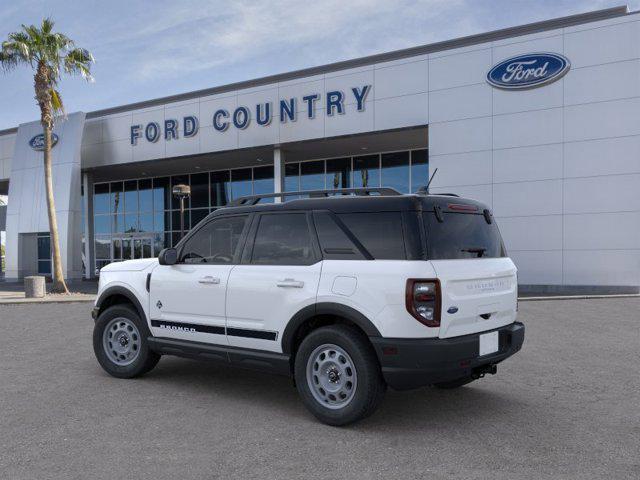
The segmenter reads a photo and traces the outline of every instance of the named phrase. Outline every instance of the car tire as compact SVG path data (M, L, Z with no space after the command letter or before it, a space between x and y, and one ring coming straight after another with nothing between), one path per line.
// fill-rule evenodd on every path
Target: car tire
M294 372L297 389L307 409L323 423L335 426L343 426L365 418L373 413L383 398L386 388L375 353L364 335L352 328L344 325L332 325L314 330L303 339L296 353Z
M142 320L134 307L124 304L119 304L107 308L97 318L93 333L93 344L95 356L104 370L111 375L118 378L132 378L140 376L152 370L160 359L160 355L150 350L147 339L151 335L146 322Z
M441 382L433 384L435 387L441 389L455 389L464 386L476 380L471 377L465 377L447 382Z

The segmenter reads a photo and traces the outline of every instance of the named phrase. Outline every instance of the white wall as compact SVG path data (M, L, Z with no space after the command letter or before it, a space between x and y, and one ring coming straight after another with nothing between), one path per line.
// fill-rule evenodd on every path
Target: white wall
M520 282L526 284L640 286L640 26L638 14L611 20L550 31L432 55L429 60L430 136L430 168L439 167L432 191L449 191L474 197L492 206L511 256L518 265ZM565 54L573 65L565 77L549 85L526 91L504 91L490 88L483 77L491 66L510 56L541 51Z
M49 231L44 176L43 153L32 149L29 144L30 139L43 131L39 121L20 125L16 136L9 185L9 200L7 208L6 265L6 278L11 279L21 278L26 274L33 273L31 263L35 261L31 253L25 256L25 249L29 249L29 237L20 237L24 234L32 234ZM56 124L54 131L60 139L52 150L52 171L54 182L54 196L61 247L62 267L66 278L78 278L82 275L81 252L80 157L80 148L85 116L82 112L67 115L65 120Z

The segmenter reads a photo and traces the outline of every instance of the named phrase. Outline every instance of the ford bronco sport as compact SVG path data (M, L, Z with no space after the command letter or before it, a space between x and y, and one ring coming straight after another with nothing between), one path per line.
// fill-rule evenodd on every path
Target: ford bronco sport
M292 376L305 406L322 422L342 426L372 414L388 386L399 390L431 385L442 388L460 387L489 373L496 373L496 365L519 350L524 340L524 324L517 322L517 279L515 266L507 256L491 210L479 202L450 195L403 195L389 188L301 192L243 197L207 216L174 247L163 250L158 258L113 263L101 269L98 294L93 313L95 323L93 346L98 362L109 374L123 379L143 375L154 367L162 355L178 355ZM264 203L291 195L296 198L284 203Z

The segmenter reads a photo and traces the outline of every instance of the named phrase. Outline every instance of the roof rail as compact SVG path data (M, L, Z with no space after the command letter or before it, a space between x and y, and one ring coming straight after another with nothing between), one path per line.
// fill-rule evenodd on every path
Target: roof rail
M329 190L312 190L253 195L240 197L231 201L226 205L227 207L246 206L252 206L257 204L261 199L270 198L282 198L290 196L307 196L310 198L326 198L337 194L344 195L369 196L373 193L379 196L398 196L403 194L392 188L384 187L377 187L373 188L349 188Z

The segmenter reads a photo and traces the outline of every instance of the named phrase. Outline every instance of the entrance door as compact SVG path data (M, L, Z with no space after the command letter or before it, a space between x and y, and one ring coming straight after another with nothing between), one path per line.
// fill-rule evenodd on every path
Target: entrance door
M113 237L111 247L111 254L113 261L147 258L154 258L160 252L154 252L154 247L153 236L145 234L146 235L138 235Z

